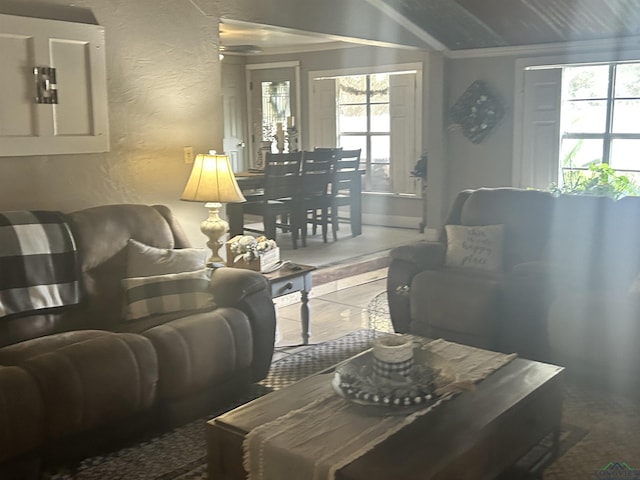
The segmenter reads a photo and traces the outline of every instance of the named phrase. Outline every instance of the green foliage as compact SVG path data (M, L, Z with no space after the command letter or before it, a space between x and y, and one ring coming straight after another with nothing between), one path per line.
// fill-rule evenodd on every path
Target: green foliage
M577 169L565 171L563 185L552 184L550 189L553 193L560 194L569 194L600 195L609 196L616 199L628 195L640 195L640 187L637 185L625 175L619 174L607 164L594 162L589 165L588 170Z
M426 181L427 175L427 163L428 159L427 154L425 151L415 165L413 170L410 173L411 176L421 178Z

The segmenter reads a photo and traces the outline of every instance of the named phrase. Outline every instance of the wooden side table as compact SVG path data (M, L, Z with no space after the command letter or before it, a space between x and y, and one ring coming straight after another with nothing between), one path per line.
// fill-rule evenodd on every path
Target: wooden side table
M278 270L270 273L263 273L268 280L271 287L271 294L274 299L290 293L300 292L301 296L301 305L302 345L309 345L309 309L308 305L309 293L312 287L312 272L317 268L314 266L290 263L285 265Z

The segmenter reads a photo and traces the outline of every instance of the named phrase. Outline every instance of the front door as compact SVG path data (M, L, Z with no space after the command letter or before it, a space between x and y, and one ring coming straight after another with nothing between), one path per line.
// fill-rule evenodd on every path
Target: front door
M297 97L296 67L285 67L281 68L249 69L250 107L250 127L252 167L260 166L261 151L262 147L270 148L271 152L277 152L279 147L287 151L288 147L286 138L288 125L300 123L295 120L298 102Z

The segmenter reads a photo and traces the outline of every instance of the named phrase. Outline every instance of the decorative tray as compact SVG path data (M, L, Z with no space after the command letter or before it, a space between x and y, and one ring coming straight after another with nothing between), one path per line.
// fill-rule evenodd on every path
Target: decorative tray
M425 408L432 404L448 391L447 387L456 383L456 376L450 364L440 356L432 352L427 348L418 345L414 347L414 363L408 376L393 375L389 378L379 376L373 372L373 351L371 350L353 358L337 366L332 381L332 386L337 394L356 404L371 407L372 413L389 414L403 414Z

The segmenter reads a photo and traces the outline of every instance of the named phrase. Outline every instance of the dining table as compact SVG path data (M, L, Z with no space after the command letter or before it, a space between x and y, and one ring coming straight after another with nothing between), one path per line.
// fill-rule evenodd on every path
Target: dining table
M341 172L342 179L347 175L351 178L349 197L351 200L349 218L352 236L362 235L362 177L365 171L361 169L351 172ZM265 175L263 171L244 171L234 173L237 182L244 195L251 201L252 196L255 199L259 197L259 192L264 188L265 180ZM244 235L244 210L243 203L228 203L226 206L226 212L229 225L229 232L230 238L236 235Z

